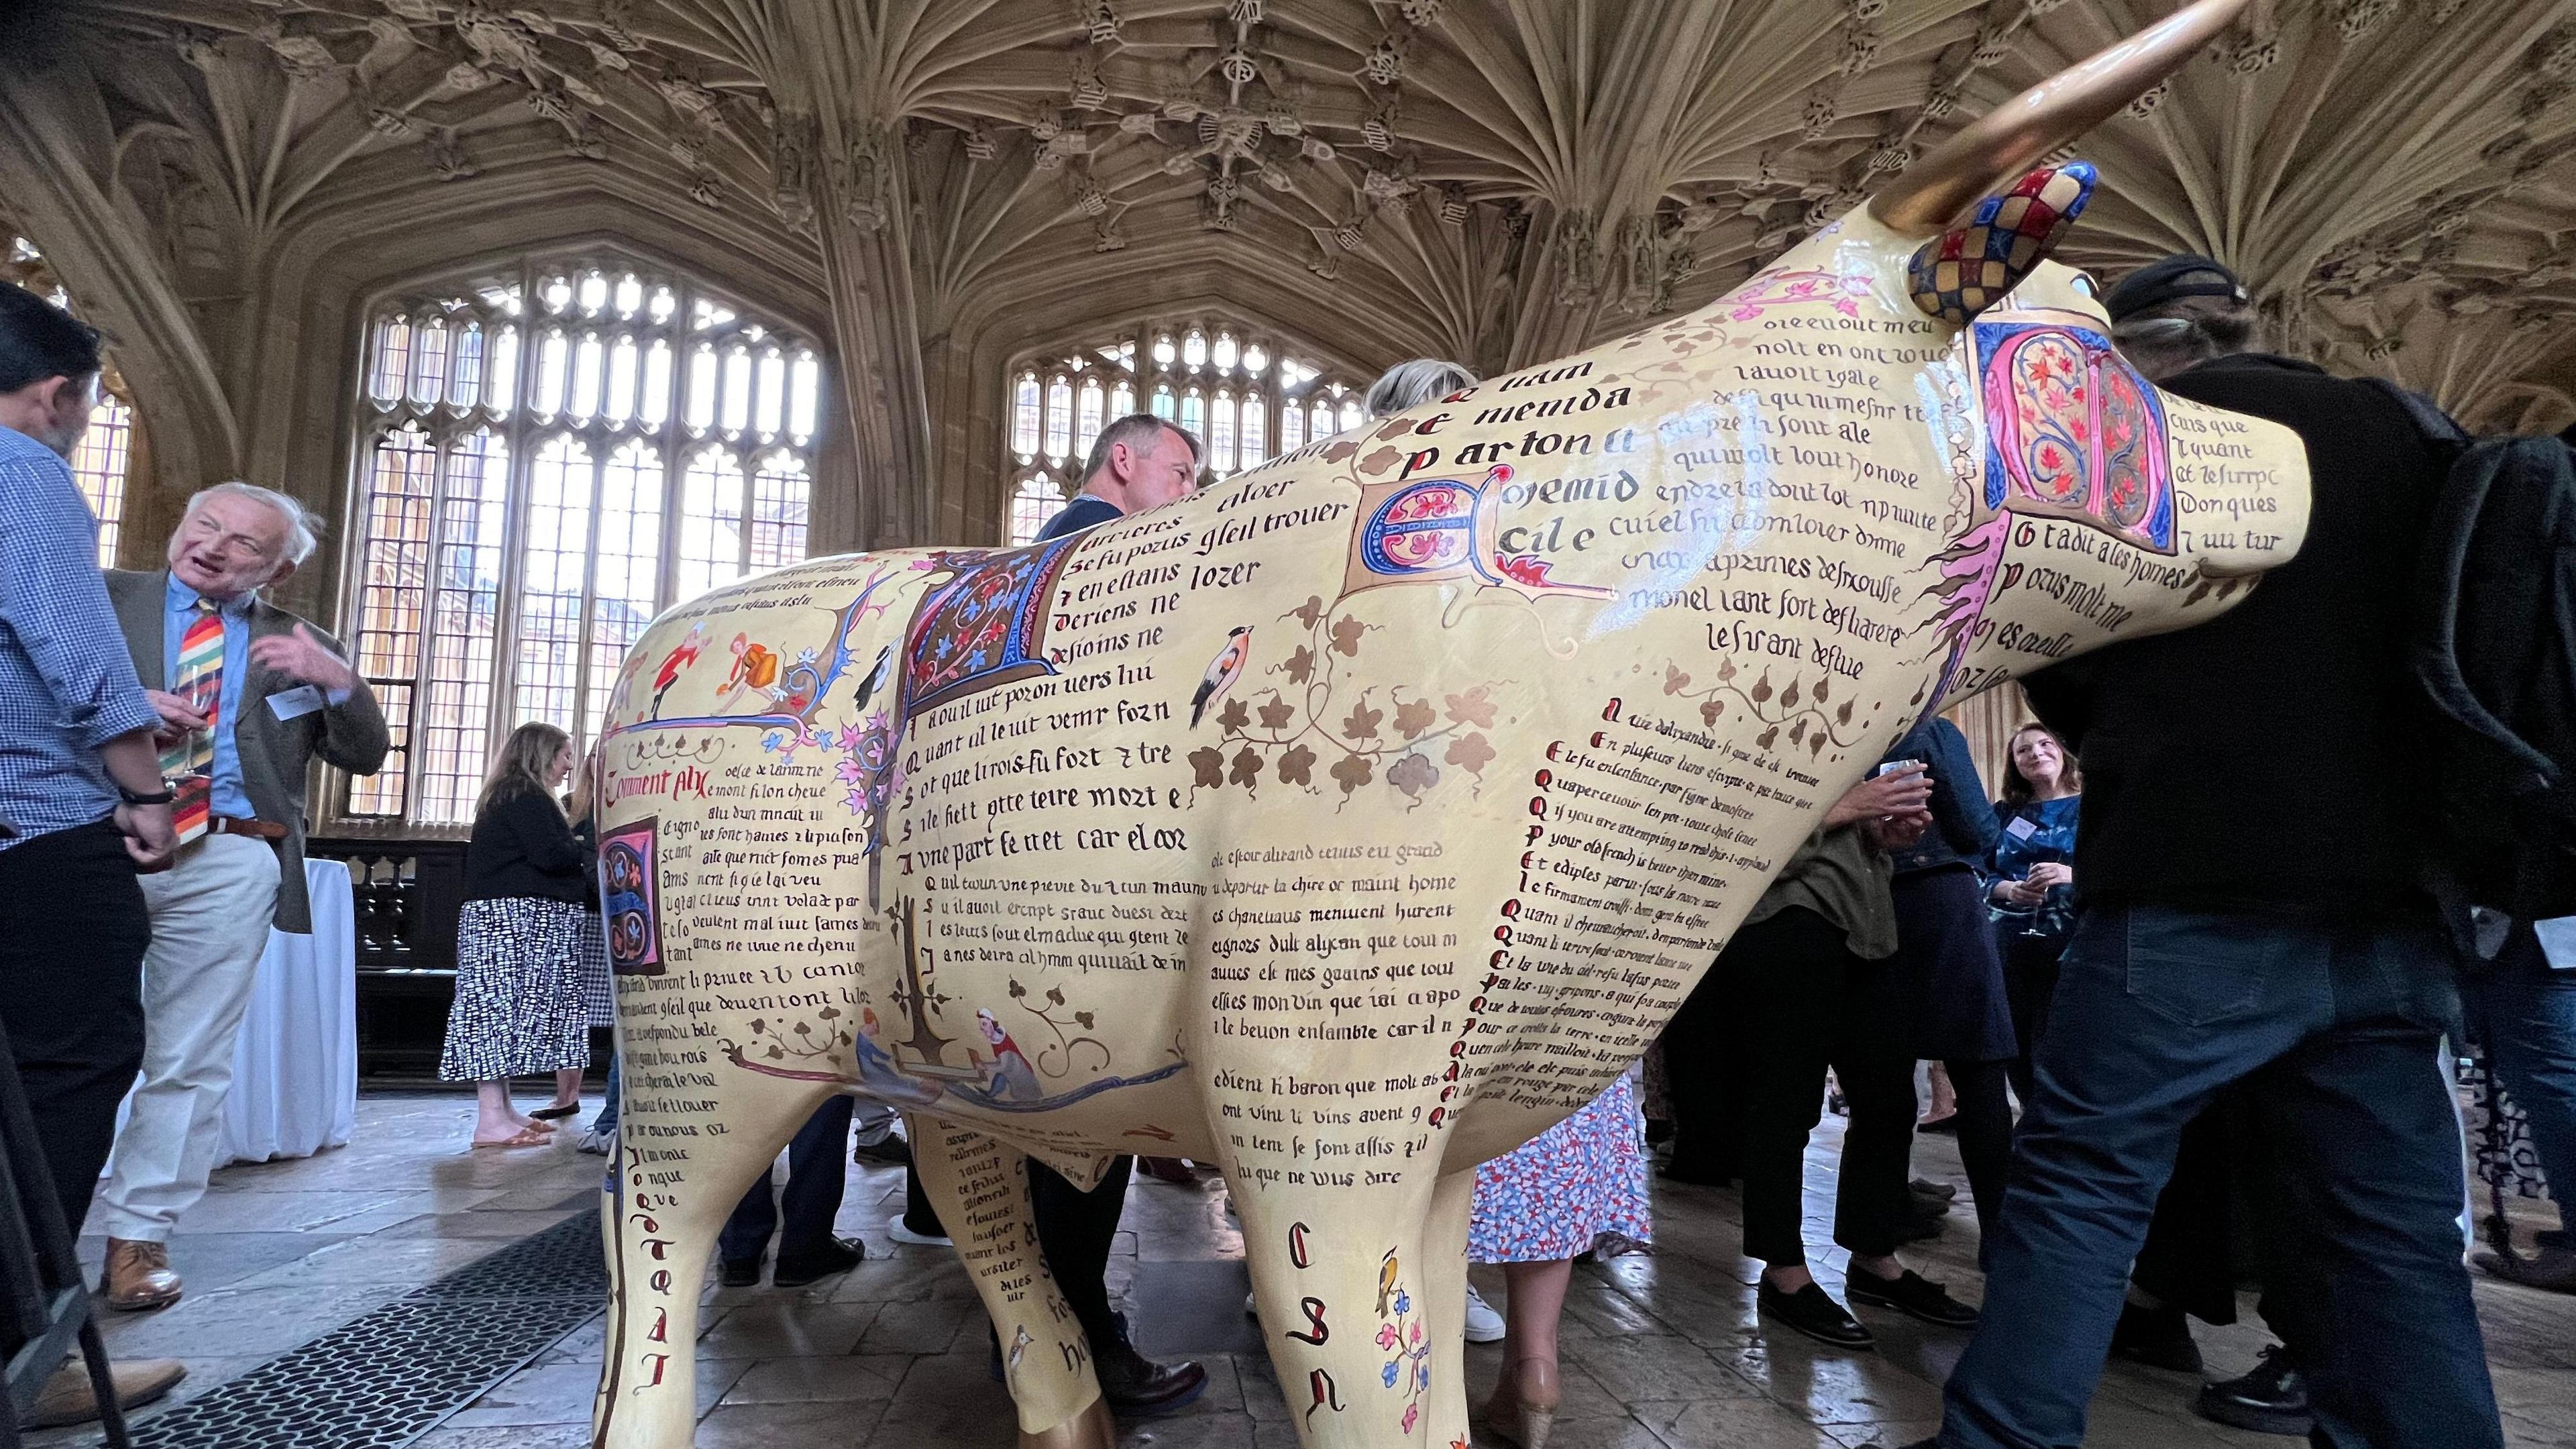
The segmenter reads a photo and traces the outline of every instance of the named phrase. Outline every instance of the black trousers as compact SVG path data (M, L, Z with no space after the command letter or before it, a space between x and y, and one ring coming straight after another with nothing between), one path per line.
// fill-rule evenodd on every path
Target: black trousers
M1750 1078L1744 1054L1738 1049L1734 1005L1736 990L1726 979L1724 957L1706 973L1667 1025L1661 1037L1664 1073L1674 1132L1667 1173L1678 1180L1707 1184L1729 1182L1741 1176L1744 1141L1744 1113Z
M64 1221L73 1237L78 1237L113 1141L116 1110L139 1070L145 1043L140 968L150 937L149 912L118 830L104 822L35 837L0 851L0 1012ZM0 1325L0 1358L21 1347L12 1329Z
M2006 1093L2007 1063L1949 1060L1943 1064L1956 1093L1955 1139L1969 1182L1983 1246L1992 1236L2008 1180L2012 1130L2011 1108Z
M1885 991L1886 964L1858 960L1846 949L1842 930L1810 910L1791 908L1739 931L1717 963L1732 992L1739 1030L1734 1046L1747 1064L1742 1196L1745 1254L1773 1266L1803 1266L1806 1257L1800 1225L1805 1151L1821 1115L1826 1069L1832 1067L1850 1111L1837 1192L1835 1241L1857 1255L1882 1256L1894 1252L1905 1206L1906 1167L1912 1132L1911 1058L1900 1045L1902 1025L1870 1006Z
M2272 1219L2282 1210L2273 1157L2260 1149L2258 1126L2243 1087L2225 1092L2182 1130L2173 1171L2157 1200L2147 1235L2132 1268L2132 1281L2143 1291L2212 1325L2226 1326L2237 1320L2237 1293L2241 1283L2267 1281L2263 1260L2265 1244L2282 1233ZM2258 1301L2258 1313L2275 1332L2287 1336L2268 1286Z
M0 1010L66 1224L78 1236L113 1141L116 1109L139 1071L144 1045L140 966L150 939L149 910L114 824L104 822L36 837L0 851Z
M2010 1082L2015 1096L2027 1111L2035 1090L2032 1063L2039 1040L2047 1030L2051 1002L2060 973L2059 963L2065 944L2061 939L2028 935L2009 925L1998 925L1997 943L2003 958L2008 1002L2018 1042L2018 1053L2010 1068Z
M1116 1156L1098 1186L1086 1192L1072 1185L1067 1179L1032 1158L1028 1163L1031 1202L1039 1243L1062 1295L1084 1329L1095 1356L1123 1338L1109 1302L1104 1277L1123 1210L1134 1164L1132 1155Z
M821 1105L792 1139L788 1149L789 1177L773 1205L772 1186L766 1173L745 1193L719 1234L719 1257L726 1262L758 1262L783 1213L784 1227L779 1239L778 1262L791 1264L816 1257L832 1244L834 1223L843 1200L848 1166L847 1151L854 1106L851 1097L836 1096Z

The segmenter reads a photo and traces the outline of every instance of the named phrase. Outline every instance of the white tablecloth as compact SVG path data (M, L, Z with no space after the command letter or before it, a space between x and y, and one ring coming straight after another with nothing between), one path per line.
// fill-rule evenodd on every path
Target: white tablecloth
M310 936L271 932L236 1047L234 1083L224 1105L219 1162L302 1157L349 1142L354 1129L358 1054L355 1005L355 941L351 880L347 864L336 860L305 861L313 930Z

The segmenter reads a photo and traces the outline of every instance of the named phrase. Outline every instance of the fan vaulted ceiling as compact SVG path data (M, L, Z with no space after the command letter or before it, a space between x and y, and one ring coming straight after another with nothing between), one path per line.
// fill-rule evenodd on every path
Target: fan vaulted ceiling
M578 231L672 251L832 337L843 370L865 510L849 541L988 534L1003 367L1029 349L1174 307L1230 307L1358 368L1432 352L1488 369L1537 361L1718 293L1980 110L2174 8L2171 0L578 0L519 6L427 0L91 0L65 9L38 75L0 102L0 181L82 293L102 296L140 390L166 378L204 453L233 465L298 447L258 400L290 335L341 360L349 344L286 327L318 273L377 291L444 261ZM2289 345L2349 369L2390 371L2490 425L2564 426L2576 404L2576 7L2567 0L2259 0L2223 42L2086 142L2107 184L2074 243L2074 259L2111 271L2172 249L2205 249L2245 271Z

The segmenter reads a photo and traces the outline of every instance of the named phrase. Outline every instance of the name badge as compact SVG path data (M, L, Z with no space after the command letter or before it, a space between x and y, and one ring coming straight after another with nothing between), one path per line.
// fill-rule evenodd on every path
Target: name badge
M2026 841L2037 833L2038 827L2029 817L2017 816L2005 825L2004 834L2018 841Z
M282 721L289 721L324 708L326 703L323 693L315 685L306 685L269 695L266 700L276 718Z

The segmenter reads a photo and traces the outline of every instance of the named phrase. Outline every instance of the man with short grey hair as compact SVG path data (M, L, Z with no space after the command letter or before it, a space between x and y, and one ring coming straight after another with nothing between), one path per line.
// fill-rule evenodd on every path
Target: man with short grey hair
M166 571L108 573L108 591L147 698L161 718L162 767L176 796L172 817L181 843L174 868L144 881L153 934L144 962L145 1049L142 1072L103 1187L109 1303L122 1310L160 1308L178 1300L183 1284L168 1264L167 1245L177 1218L203 1194L213 1167L238 1030L270 930L310 931L303 864L306 780L314 756L359 776L379 770L390 748L385 716L338 643L261 598L258 591L289 577L317 546L306 510L287 494L231 481L195 494L168 546Z
M1136 413L1112 421L1097 438L1085 461L1081 491L1042 529L1041 542L1182 498L1196 488L1202 455L1201 441L1192 433L1152 413Z

